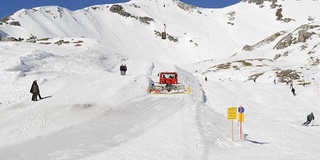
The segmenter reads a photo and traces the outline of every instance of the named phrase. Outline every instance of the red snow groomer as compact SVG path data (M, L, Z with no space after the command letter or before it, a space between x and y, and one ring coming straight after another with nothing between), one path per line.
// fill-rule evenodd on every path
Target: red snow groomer
M186 88L184 84L179 84L178 81L178 76L177 72L161 72L158 74L159 78L159 82L157 83L152 84L152 85L150 88L150 93L155 94L166 94L183 93L188 93L188 90L191 90Z

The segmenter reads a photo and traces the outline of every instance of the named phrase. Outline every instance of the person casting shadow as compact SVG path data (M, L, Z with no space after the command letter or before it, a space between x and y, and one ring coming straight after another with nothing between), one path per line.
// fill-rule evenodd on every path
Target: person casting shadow
M315 118L313 114L313 112L311 112L307 117L307 121L303 123L303 125L308 126L312 120L316 119Z
M31 87L30 92L31 94L32 92L32 101L37 101L37 100L38 95L41 100L43 98L41 97L39 87L37 83L37 80L34 80Z

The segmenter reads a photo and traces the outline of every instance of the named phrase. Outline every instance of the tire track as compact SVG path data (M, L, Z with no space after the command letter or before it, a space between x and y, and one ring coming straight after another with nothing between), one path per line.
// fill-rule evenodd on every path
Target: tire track
M182 109L185 105L184 104L185 96L183 95L157 96L149 95L146 97L141 97L137 99L131 99L109 111L107 111L99 117L68 127L50 135L43 137L39 137L30 141L5 148L6 149L13 150L23 156L22 158L26 160L41 159L57 159L63 157L64 155L68 155L68 159L80 159L92 154L92 152L105 152L112 148L136 139L149 129L155 126L160 122ZM45 113L40 113L40 117L45 115ZM27 147L29 146L35 146L33 147Z

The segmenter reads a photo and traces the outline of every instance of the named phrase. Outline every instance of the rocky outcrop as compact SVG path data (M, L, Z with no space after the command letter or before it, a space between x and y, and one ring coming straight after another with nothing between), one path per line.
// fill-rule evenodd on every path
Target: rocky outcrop
M277 2L277 0L242 0L242 2L253 3L257 5L261 5L266 1L274 3L273 4Z
M178 2L177 5L178 7L186 11L191 12L196 9L198 8L195 6L190 5L180 2Z
M312 35L313 35L317 34L311 30L315 28L320 28L320 25L303 25L299 27L293 32L288 34L281 39L274 47L274 49L278 49L277 50L286 48L292 45L292 44L303 43L307 42L308 39L312 37Z
M151 24L149 23L154 21L153 19L149 17L143 16L138 17L133 15L125 10L121 5L112 5L109 10L113 13L116 13L122 16L127 17L133 18L140 21L141 22L147 24Z
M289 34L285 36L278 42L274 48L275 49L279 49L277 50L282 49L283 49L289 46L293 43L293 37L292 33L289 33Z
M19 21L13 21L9 23L10 25L17 26L21 26Z
M114 13L116 13L122 16L127 17L131 17L131 14L125 11L125 9L120 5L115 5L111 6L109 10Z
M11 17L9 16L10 17L5 17L0 20L0 25L5 24L7 24L15 26L21 26L19 21L17 21Z
M277 19L275 20L281 20L283 17L282 12L282 8L278 8L280 9L277 9L276 14Z
M255 49L268 44L274 41L279 37L282 35L283 35L288 32L283 31L279 31L281 32L278 32L274 34L259 42L252 46L248 45L244 46L242 50L247 51L251 51Z

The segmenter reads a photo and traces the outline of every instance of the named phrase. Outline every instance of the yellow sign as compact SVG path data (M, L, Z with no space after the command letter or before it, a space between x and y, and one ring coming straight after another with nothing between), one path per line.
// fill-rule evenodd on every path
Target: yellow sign
M228 120L233 120L237 119L237 107L230 107L232 108L228 108Z
M244 114L243 113L239 113L238 116L238 122L244 122Z

